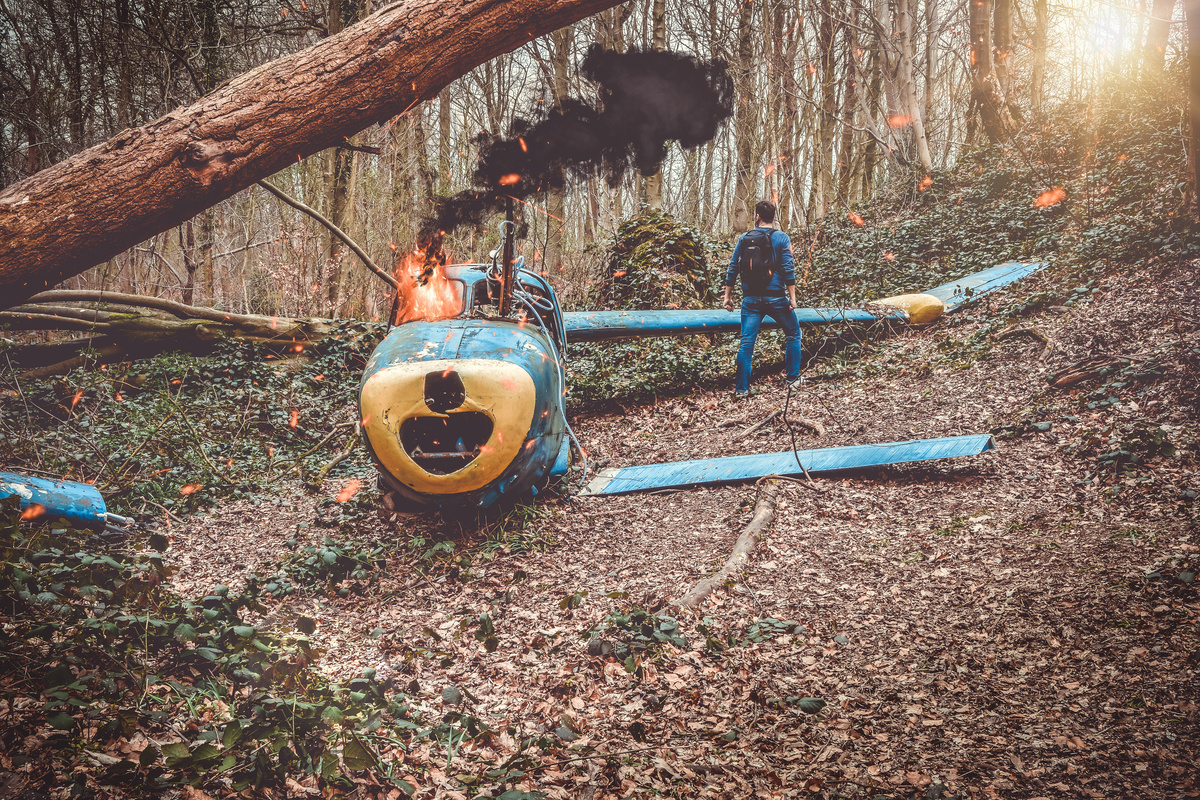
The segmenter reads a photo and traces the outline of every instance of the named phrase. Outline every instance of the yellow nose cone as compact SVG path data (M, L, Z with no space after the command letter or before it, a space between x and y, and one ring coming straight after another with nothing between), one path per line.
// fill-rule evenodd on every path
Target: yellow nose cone
M519 453L532 423L537 393L531 375L518 365L487 359L422 361L388 366L371 375L362 387L360 398L364 432L380 465L405 486L424 494L448 494L478 490L500 475Z
M945 305L942 300L932 295L926 294L906 294L873 301L875 303L900 308L908 313L910 323L919 325L931 323L940 318L945 311Z

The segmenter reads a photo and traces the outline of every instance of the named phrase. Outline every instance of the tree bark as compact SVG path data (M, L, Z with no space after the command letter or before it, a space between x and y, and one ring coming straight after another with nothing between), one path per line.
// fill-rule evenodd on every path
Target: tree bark
M616 4L613 0L403 0L304 51L265 64L226 83L194 103L46 169L0 191L0 296L5 304L14 304L189 218L278 170L436 95L441 88L470 69L533 38Z
M1176 0L1153 0L1143 53L1142 70L1143 77L1161 74L1165 66L1165 57Z
M1188 55L1188 103L1187 108L1189 124L1185 146L1187 158L1188 174L1185 197L1186 211L1195 220L1200 218L1200 0L1183 0L1185 14Z
M921 114L921 105L918 100L913 72L913 51L911 27L911 17L908 7L908 0L896 0L896 22L900 38L900 79L903 102L907 109L915 147L923 169L928 173L932 170L932 162Z
M753 157L754 132L758 122L756 103L751 102L751 95L754 84L753 75L753 3L741 3L739 12L737 34L737 90L739 95L735 119L734 135L735 139L735 187L731 217L733 231L743 231L750 226L755 202L754 195L757 183Z
M1030 85L1030 103L1033 109L1041 112L1044 101L1045 72L1047 53L1049 19L1048 0L1034 0L1033 60Z
M1013 11L1011 0L994 0L993 29L994 68L1000 87L1002 96L1007 104L1011 95L1013 82L1009 62L1013 45L1012 39Z
M659 168L652 174L645 176L643 180L643 202L650 210L661 210L663 206L663 178L661 164ZM652 47L655 52L663 52L666 48L666 0L652 0Z
M992 40L991 25L993 13L993 0L972 0L967 3L970 44L969 60L972 82L971 102L990 141L999 142L1007 140L1010 134L1002 91L995 73L992 55Z

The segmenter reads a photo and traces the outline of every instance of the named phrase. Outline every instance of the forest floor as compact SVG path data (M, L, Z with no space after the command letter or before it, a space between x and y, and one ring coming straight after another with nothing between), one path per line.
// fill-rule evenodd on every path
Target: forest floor
M666 646L627 663L587 644L597 625L617 640L629 609L660 610L726 561L762 487L742 485L624 496L552 500L477 524L407 513L360 520L353 536L386 545L387 568L349 590L281 601L263 624L302 614L317 619L318 668L343 678L371 666L435 719L449 709L468 710L495 731L453 748L424 746L403 756L417 798L464 798L484 789L545 792L550 798L701 797L1200 797L1200 594L1192 577L1200 557L1200 434L1197 429L1200 354L1200 264L1112 277L1084 303L1036 310L1007 331L978 336L998 301L989 301L927 329L898 332L857 364L815 364L795 411L825 424L824 438L796 427L800 447L823 447L997 431L997 449L977 457L876 469L780 486L774 524L736 584L709 597L697 618L678 617L686 647ZM703 391L570 420L592 459L613 466L784 450L791 440L782 423L743 437L742 432L783 403L777 375L757 378L757 395L735 404L725 392ZM175 588L188 597L273 567L295 547L337 534L319 526L342 483L329 482L317 498L297 489L273 500L227 502L171 528ZM510 761L523 746L533 765L502 784L483 770ZM475 634L486 611L499 641L491 653ZM1109 370L1058 389L1047 381L1073 371ZM357 789L359 796L400 797L368 779Z

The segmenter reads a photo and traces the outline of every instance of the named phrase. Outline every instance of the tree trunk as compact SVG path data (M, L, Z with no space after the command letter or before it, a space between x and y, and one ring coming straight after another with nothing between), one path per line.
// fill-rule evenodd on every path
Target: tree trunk
M0 192L0 296L6 304L16 303L181 222L288 165L338 143L374 123L393 117L417 102L432 98L443 86L470 69L533 38L616 4L611 0L403 0L377 12L360 23L301 52L273 61L235 78L194 103L22 180Z
M652 0L652 49L657 52L663 52L666 48L666 0ZM661 210L663 205L663 178L661 164L654 174L645 176L643 183L643 201L648 208L654 210Z
M1030 86L1030 101L1032 108L1038 111L1042 110L1044 99L1045 72L1047 53L1049 19L1048 0L1034 0L1033 61Z
M733 231L745 230L751 225L756 185L756 171L752 162L754 133L758 123L758 104L750 101L754 84L753 75L753 3L741 3L739 11L737 41L737 84L738 100L735 121L735 186L731 220Z
M968 5L970 43L969 62L971 69L972 84L971 101L973 108L978 114L984 130L990 141L999 142L1007 140L1011 132L1006 120L1003 96L993 67L991 27L993 0L971 0Z
M1185 145L1187 157L1188 175L1185 199L1187 212L1195 220L1200 220L1200 0L1184 0L1188 61L1188 114L1189 126Z
M547 195L547 235L541 268L547 274L556 274L563 261L565 235L566 201L565 174L561 170L556 177L556 185L549 187ZM552 93L555 106L559 106L569 95L569 69L575 31L570 25L554 32L551 38L553 49L553 70Z
M995 73L1000 86L1001 95L1007 104L1011 96L1013 81L1009 61L1012 51L1012 38L1013 10L1011 0L994 0L993 27L993 45Z
M820 7L820 18L818 34L818 79L820 83L820 105L817 122L818 126L817 143L813 173L813 196L809 205L814 209L810 219L819 220L825 216L829 202L829 195L833 187L833 140L837 123L837 82L834 46L837 27L831 0L823 0Z
M1161 74L1165 65L1165 57L1176 0L1153 0L1143 55L1142 76L1147 77Z
M896 21L900 39L900 74L899 78L902 101L906 107L912 132L914 144L920 163L927 174L932 170L932 161L925 133L924 122L921 116L921 105L918 99L912 65L913 61L913 50L911 28L911 17L908 7L908 0L896 0Z
M843 125L841 146L838 162L838 184L837 193L839 201L849 206L852 199L850 193L853 174L853 146L855 135L854 123L858 102L857 98L859 73L858 66L857 19L845 27L846 54L846 72L843 102Z

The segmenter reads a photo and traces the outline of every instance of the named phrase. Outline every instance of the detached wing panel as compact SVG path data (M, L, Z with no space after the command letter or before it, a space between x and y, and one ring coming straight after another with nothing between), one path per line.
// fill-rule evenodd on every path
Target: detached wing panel
M786 452L686 461L603 470L580 492L580 496L620 494L648 490L746 481L774 475L789 476L803 475L803 471L797 464L797 453ZM879 444L803 450L798 451L800 461L811 474L903 463L976 455L994 448L994 441L990 434L980 434Z
M1048 265L1044 262L1020 262L1012 261L996 266L929 290L925 294L933 295L945 303L948 312L969 301L999 289L1038 271Z
M740 329L740 311L709 310L674 310L565 312L563 316L568 342L594 342L633 338L723 333L738 333ZM816 326L842 322L875 322L882 316L859 309L803 308L795 311L800 326ZM777 328L777 324L769 317L763 320L763 329ZM898 311L888 317L901 321L906 317Z

